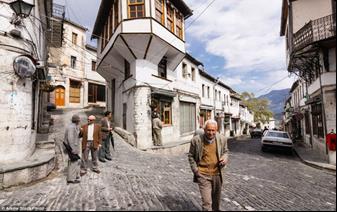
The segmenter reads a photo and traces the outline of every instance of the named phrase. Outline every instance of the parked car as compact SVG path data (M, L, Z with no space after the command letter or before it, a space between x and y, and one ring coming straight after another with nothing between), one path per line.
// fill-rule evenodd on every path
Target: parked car
M291 153L293 148L293 143L288 133L283 131L279 131L269 130L265 132L265 133L261 140L261 147L262 151L266 151L266 148L271 147L276 148L280 148L289 150Z
M260 129L256 128L254 129L250 132L251 136L251 138L261 138L263 133L264 132Z

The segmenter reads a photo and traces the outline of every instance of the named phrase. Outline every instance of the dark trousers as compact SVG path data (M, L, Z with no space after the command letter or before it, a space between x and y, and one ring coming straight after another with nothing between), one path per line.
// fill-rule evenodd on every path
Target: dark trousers
M110 147L110 143L111 135L110 133L106 138L106 139L103 140L102 145L102 146L99 151L99 158L102 159L106 159L104 158L111 159Z
M198 183L201 195L202 201L202 210L205 211L219 211L220 209L221 192L222 184L220 175L213 176L201 175L201 177L198 177Z

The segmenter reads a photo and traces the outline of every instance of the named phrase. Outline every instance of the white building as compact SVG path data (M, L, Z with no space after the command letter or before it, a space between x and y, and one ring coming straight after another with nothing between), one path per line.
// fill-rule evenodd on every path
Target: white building
M192 119L190 124L180 123L179 117L180 113L178 108L182 105L186 109L186 113L195 113L198 98L197 93L193 93L193 86L184 91L179 89L186 89L177 85L178 74L176 70L185 56L184 29L184 21L193 13L182 0L173 1L155 0L140 0L135 2L115 0L117 1L102 1L97 17L92 37L98 39L98 52L97 71L108 81L108 109L113 111L115 123L133 134L137 141L137 147L141 149L152 147L152 124L151 113L155 110L160 113L164 127L162 131L164 144L180 140L193 125L195 129L196 119ZM181 124L188 127L179 128Z
M40 133L48 133L49 129L49 118L46 110L47 96L50 87L47 78L48 73L47 60L49 39L46 35L51 26L50 19L52 15L53 0L33 0L17 1L1 0L0 5L0 93L1 98L0 103L0 111L1 115L0 126L0 189L19 184L26 183L43 178L51 172L55 165L55 149L41 149L39 141ZM15 4L24 3L34 6L28 15L16 15L11 7L11 3ZM54 39L61 39L61 35L58 36L54 35Z
M332 130L336 132L336 0L322 0L318 1L312 0L305 0L289 1L283 0L281 24L281 36L285 36L286 40L286 47L288 70L291 73L296 73L300 78L306 82L307 88L305 92L307 98L305 103L307 106L302 113L303 117L307 116L306 121L306 125L311 127L312 131L306 131L304 138L307 143L311 143L313 148L323 156L328 157L329 152L325 141L326 135ZM329 158L331 163L337 162L334 150L334 157Z
M64 32L62 46L55 47L50 49L50 53L49 62L53 64L54 68L50 68L50 72L49 76L51 76L52 83L55 87L54 91L50 93L49 100L50 102L55 104L59 108L83 108L91 105L95 105L105 107L106 93L105 79L96 72L97 49L87 44L86 33L87 29L80 25L69 20L65 20L63 24L63 30Z

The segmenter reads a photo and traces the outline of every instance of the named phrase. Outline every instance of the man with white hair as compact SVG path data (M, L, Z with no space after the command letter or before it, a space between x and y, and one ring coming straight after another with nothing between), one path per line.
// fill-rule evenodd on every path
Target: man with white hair
M100 173L100 171L98 168L98 153L99 149L101 146L101 127L100 125L95 123L95 121L96 117L92 115L88 117L88 124L82 126L82 136L83 134L82 143L82 150L83 158L81 166L81 174L82 176L87 173L87 166L88 162L89 152L91 152L92 162L93 165L92 170L93 172Z
M228 153L227 140L224 136L217 133L218 127L216 120L209 120L205 122L204 134L194 136L191 142L190 149L188 155L189 162L193 173L194 173L194 182L198 183L202 199L202 209L206 211L220 211L221 190L224 176L222 172L224 168L228 162Z

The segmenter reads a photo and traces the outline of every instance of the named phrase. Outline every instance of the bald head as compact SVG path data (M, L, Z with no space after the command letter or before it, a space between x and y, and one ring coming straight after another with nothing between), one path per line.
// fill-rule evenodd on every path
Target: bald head
M94 122L96 118L94 115L90 115L88 118L89 125L91 123L95 123Z

